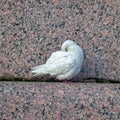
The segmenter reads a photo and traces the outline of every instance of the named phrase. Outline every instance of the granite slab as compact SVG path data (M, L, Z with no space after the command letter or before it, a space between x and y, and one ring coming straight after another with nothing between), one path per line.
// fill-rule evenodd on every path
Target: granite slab
M43 0L1 0L0 3L0 71L3 72L8 73L17 77L28 77L30 68L43 63L48 59L52 52L60 49L63 42L68 39L73 39L83 48L84 52L84 62L81 71L75 79L79 81L84 78L88 78L95 77L93 78L115 79L120 81L120 28L120 18L119 9L120 0Z
M26 82L28 83L22 82L0 82L0 116L1 116L0 120L119 120L120 118L120 84L99 84L93 83L89 84L85 83L86 84L78 83L61 83L41 82Z

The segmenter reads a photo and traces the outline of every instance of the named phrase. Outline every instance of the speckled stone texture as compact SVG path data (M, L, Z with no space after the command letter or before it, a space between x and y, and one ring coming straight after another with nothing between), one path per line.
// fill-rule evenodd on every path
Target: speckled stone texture
M65 40L70 39L74 39L83 49L85 54L85 58L83 66L81 71L75 79L79 81L80 79L85 78L93 77L98 78L112 79L116 79L120 82L120 32L120 18L119 9L120 0L0 0L0 71L9 73L18 77L29 77L28 73L31 67L35 66L39 64L43 64L51 54L53 52L60 49L61 45Z
M120 118L120 84L80 84L82 83L76 84L54 83L41 83L31 83L17 82L19 83L11 82L0 82L0 115L2 120L119 120Z

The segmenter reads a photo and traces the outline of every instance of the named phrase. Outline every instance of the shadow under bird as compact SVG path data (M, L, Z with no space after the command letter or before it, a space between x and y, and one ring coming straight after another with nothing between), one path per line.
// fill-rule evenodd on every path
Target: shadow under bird
M84 55L83 57L83 52L82 48L73 41L71 40L66 40L62 45L61 50L59 51L53 52L46 62L45 64L36 66L37 67L33 67L30 72L34 75L32 76L42 76L48 74L51 76L54 76L56 79L61 80L68 80L74 77L80 72L83 61Z

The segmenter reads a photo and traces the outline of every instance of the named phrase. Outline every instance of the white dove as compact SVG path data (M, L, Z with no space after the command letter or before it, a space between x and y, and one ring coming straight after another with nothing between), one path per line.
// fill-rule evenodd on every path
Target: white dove
M46 74L50 74L50 76L53 76L57 78L55 79L62 80L68 80L74 77L80 72L83 61L83 51L81 47L77 45L74 41L70 40L66 40L62 45L61 50L59 51L53 52L50 57L46 62L45 64L34 67L31 69L31 73L32 73L36 76L42 76Z

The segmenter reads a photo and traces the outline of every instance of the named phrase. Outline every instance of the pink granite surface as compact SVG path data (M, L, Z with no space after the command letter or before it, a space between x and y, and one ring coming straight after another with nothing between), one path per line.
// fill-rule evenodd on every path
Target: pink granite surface
M37 82L39 83L32 83L16 82L18 83L12 82L0 82L0 116L1 116L0 120L119 120L120 118L120 84L83 84L79 83L79 84L51 83Z
M65 40L70 39L74 39L83 49L85 54L85 58L83 66L81 71L75 79L78 81L83 78L95 77L96 78L115 79L120 80L120 29L119 0L96 0L98 1L92 0L42 0L44 1L38 0L1 0L0 3L0 70L2 73L6 72L14 75L18 77L29 77L28 73L31 67L44 63L50 55L53 52L60 49L61 45Z

